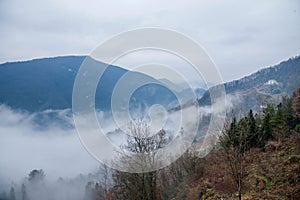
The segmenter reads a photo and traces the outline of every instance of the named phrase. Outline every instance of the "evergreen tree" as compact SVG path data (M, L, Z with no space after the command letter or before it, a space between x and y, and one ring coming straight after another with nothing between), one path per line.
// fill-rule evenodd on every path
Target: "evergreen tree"
M274 127L278 129L282 129L285 124L285 120L283 114L283 106L281 102L277 107L276 113L274 117L273 118L274 123L275 125Z
M84 200L96 200L96 195L94 187L94 183L90 181L91 182L88 182L85 188L85 193Z
M0 196L0 200L8 200L6 192L5 191L1 193Z
M10 188L9 196L9 200L16 200L15 194L15 190L13 186Z
M260 147L264 147L266 141L272 138L273 138L272 131L271 122L270 124L271 120L271 117L269 113L266 113L263 118L262 123L261 131L260 132L259 145Z
M95 186L94 190L95 192L95 196L97 200L104 199L104 197L106 193L103 187L98 183L96 183Z
M294 94L292 100L291 104L293 112L294 121L294 125L300 124L300 87L299 87Z
M228 131L228 137L225 138L226 141L225 142L228 147L232 145L235 146L239 145L238 144L238 129L236 117L233 117L232 122L230 124Z
M21 187L21 199L24 200L29 200L29 198L28 198L25 184L23 183Z
M254 118L252 109L251 108L248 114L248 123L249 131L251 134L255 134L256 130L256 123L255 118Z
M282 113L285 123L288 127L292 128L296 125L294 123L294 119L292 105L293 98L286 98L284 97L282 101Z
M245 125L247 129L247 144L248 148L255 147L258 145L258 135L256 121L253 115L253 111L251 109L248 114L246 123Z

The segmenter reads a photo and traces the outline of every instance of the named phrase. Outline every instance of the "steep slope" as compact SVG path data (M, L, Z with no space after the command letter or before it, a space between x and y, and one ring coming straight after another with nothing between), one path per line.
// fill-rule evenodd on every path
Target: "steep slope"
M287 200L300 198L300 183L299 185L300 174L299 133L291 133L289 137L283 138L279 141L269 141L266 145L265 150L253 149L245 155L245 163L247 163L244 169L246 173L243 186L242 199L246 200L267 199L277 200L282 199ZM232 179L230 168L222 149L214 149L209 155L200 161L203 166L204 170L203 176L197 179L178 193L174 200L180 200L184 199L188 200L193 199L198 199L202 195L201 199L212 200L226 199L231 200L238 199L236 191L237 191L235 184Z
M227 95L231 95L236 97L234 102L236 110L247 110L251 109L258 110L260 106L264 106L268 103L276 103L282 95L290 95L300 84L300 56L292 58L277 65L260 70L257 72L241 79L230 82L224 84ZM198 102L202 106L206 105L210 105L210 96L208 90Z

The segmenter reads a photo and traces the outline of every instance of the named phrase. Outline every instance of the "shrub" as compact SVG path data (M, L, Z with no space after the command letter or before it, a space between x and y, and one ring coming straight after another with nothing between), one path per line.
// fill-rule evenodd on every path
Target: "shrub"
M300 133L300 124L298 124L296 125L294 130L299 133Z

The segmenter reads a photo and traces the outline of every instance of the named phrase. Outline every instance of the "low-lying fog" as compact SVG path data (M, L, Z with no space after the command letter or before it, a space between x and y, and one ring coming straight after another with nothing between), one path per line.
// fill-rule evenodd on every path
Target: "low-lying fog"
M39 188L28 186L27 189L31 200L40 199L49 199L45 196L51 196L51 199L83 199L87 182L95 180L99 182L101 178L99 167L104 167L90 155L81 143L74 125L71 110L50 110L34 113L30 113L18 110L14 110L5 105L0 105L0 199L3 192L9 193L11 187L14 187L16 196L21 195L22 185L28 183L29 173L33 170L38 170L42 169L45 174L44 183L45 188ZM121 134L113 134L119 132L113 124L111 118L108 113L98 112L97 116L103 127L105 133L109 133L108 136L113 143L120 145L126 141L126 137ZM53 196L54 193L59 194L57 197ZM67 190L69 195L65 195ZM60 181L62 177L64 181ZM64 193L65 197L62 197Z
M52 125L42 129L36 124L34 122L35 114L29 114L27 113L14 111L4 105L0 105L0 149L0 180L10 183L12 181L17 181L24 177L33 169L43 169L47 175L47 179L54 180L61 176L66 177L73 177L81 173L88 173L96 169L99 164L96 160L92 158L82 145L75 130L70 128L65 129L61 125L54 123ZM63 113L64 111L54 111Z
M58 177L62 177L66 180L79 179L81 173L85 175L96 172L100 165L84 148L79 139L75 130L72 126L71 116L67 110L59 111L45 111L58 117L60 121L45 119L48 113L39 113L31 114L24 112L13 110L4 105L0 105L0 192L8 192L11 186L13 186L17 196L17 191L21 189L21 184L25 182L25 179L32 170L37 169L42 169L45 174L45 183L48 189L49 194L52 192L50 196L42 192L39 195L35 194L36 198L32 197L34 199L46 199L52 195L52 199L82 199L84 192L85 185L88 180L81 179L73 182L77 184L57 184ZM54 193L58 194L67 192L74 195L67 198L62 198L61 195L55 198Z
M28 182L28 174L35 169L41 169L45 172L44 185L44 189L39 188L33 190L31 200L56 199L83 199L85 188L88 181L101 181L99 166L104 167L90 155L81 143L74 126L71 110L50 110L37 113L30 113L18 110L14 110L4 105L0 105L0 200L1 198L1 192L9 193L10 188L13 186L15 190L17 200L21 199L22 184ZM114 132L116 130L114 126L110 126L110 122L105 113L98 113L98 119L105 127L104 133ZM213 111L208 107L204 107L199 110L199 117L209 114ZM117 143L121 144L120 138L113 135L110 139ZM167 127L174 127L175 122L179 120L175 117ZM219 113L223 112L225 108L217 109ZM58 195L53 196L54 193Z

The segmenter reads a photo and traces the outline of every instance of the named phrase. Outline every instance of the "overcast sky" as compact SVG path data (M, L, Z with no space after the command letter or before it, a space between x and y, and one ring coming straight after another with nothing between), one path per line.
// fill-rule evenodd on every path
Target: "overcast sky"
M62 55L69 55L88 54L101 43L115 34L132 29L146 27L156 27L172 29L180 32L190 37L204 47L218 67L225 81L236 79L253 72L260 68L278 63L283 60L300 54L300 0L271 0L267 1L253 0L249 1L185 0L160 1L152 0L111 0L107 1L95 0L90 1L68 0L45 0L41 1L31 0L24 1L12 0L0 0L0 62L24 60L40 57L46 57Z

